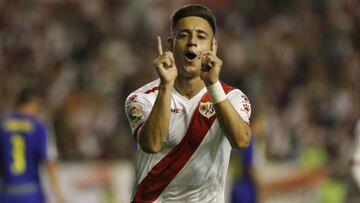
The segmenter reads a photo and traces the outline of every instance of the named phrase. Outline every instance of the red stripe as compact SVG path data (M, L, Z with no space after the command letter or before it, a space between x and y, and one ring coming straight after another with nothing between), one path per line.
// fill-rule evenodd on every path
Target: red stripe
M159 90L159 86L157 86L153 88L146 91L145 90L145 94L149 94L158 90Z
M231 91L237 88L230 86L226 84L222 81L220 81L221 84L226 94L227 94Z
M199 104L193 115L191 122L187 131L184 137L179 144L172 149L165 157L156 164L142 181L137 185L136 192L132 201L134 203L149 203L155 201L159 197L162 192L167 186L175 177L184 166L191 157L201 143L207 133L209 129L212 125L216 118L216 114L208 119L199 113ZM210 97L208 93L205 93L200 102L206 102L210 101ZM235 88L226 85L226 89L223 85L223 87L226 93L230 91Z

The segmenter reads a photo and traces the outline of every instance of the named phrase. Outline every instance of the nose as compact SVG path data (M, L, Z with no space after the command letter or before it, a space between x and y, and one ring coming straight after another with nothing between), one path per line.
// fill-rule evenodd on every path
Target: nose
M189 42L188 40L188 45L191 46L197 46L197 42L196 35L192 34L190 37Z

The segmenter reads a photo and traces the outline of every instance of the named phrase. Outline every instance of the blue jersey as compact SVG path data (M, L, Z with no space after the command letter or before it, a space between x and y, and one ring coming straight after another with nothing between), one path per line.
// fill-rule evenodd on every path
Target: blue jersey
M2 173L0 193L0 203L15 203L20 202L25 203L39 203L44 202L44 197L40 183L39 166L41 161L48 159L47 150L46 132L43 124L35 118L30 116L24 115L20 113L13 113L1 119L0 120L0 173Z
M253 140L251 140L250 145L244 150L238 151L234 151L234 160L231 160L234 162L236 170L234 181L231 194L231 202L236 203L257 203L257 193L256 184L253 175L254 171L252 171L254 166L253 159L254 147Z

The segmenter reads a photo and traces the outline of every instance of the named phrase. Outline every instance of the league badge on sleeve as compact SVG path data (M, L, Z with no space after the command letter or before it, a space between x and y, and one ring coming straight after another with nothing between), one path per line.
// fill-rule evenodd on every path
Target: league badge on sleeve
M215 111L214 106L212 102L200 102L199 109L200 114L209 119L211 117L215 114Z
M142 109L140 105L136 103L133 103L127 107L127 114L129 121L132 126L135 126L137 122L143 119L144 117L144 113L143 115Z

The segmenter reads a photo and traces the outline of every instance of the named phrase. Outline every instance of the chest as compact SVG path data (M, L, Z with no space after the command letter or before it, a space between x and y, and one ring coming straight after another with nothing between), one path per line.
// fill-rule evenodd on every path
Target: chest
M209 112L214 114L213 107L211 103L204 103L199 100L202 98L195 98L192 100L186 100L175 98L172 99L171 106L171 114L170 119L169 130L167 135L164 141L163 147L172 148L180 142L186 134L188 130L193 124L193 118L194 114L198 114L199 112L203 116L208 116Z

